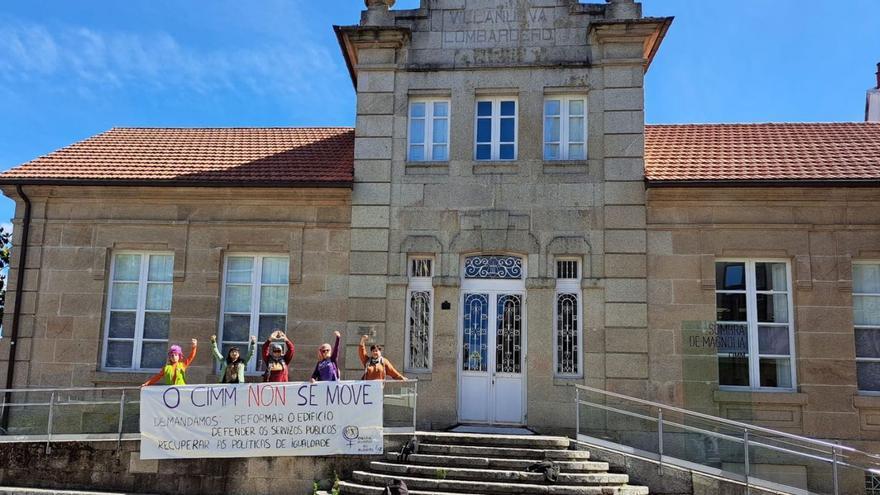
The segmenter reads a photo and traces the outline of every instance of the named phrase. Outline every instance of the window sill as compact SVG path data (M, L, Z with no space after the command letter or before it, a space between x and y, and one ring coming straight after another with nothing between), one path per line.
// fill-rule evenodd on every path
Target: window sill
M403 375L410 379L415 379L419 382L427 382L432 381L432 372L420 371L416 371L404 370Z
M589 172L588 160L543 160L543 172L546 174L581 174Z
M473 172L475 175L484 174L519 174L520 166L516 160L505 160L501 161L473 161Z
M405 164L405 173L413 175L429 175L433 174L440 175L448 174L449 166L449 161L407 161Z
M579 384L583 385L583 377L565 377L553 376L553 386L571 386Z
M871 409L880 409L880 395L876 395L873 393L859 392L859 395L853 395L853 404L856 408Z
M107 384L139 385L143 383L158 372L159 370L150 371L148 370L100 370L95 373L93 381L96 385Z
M722 389L714 392L714 400L718 403L740 403L763 404L786 404L805 405L808 401L808 394L797 392L793 390L774 391L768 390L726 390Z

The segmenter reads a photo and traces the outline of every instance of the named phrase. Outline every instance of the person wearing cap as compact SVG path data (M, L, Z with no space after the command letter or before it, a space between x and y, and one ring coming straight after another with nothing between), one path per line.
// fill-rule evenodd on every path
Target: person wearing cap
M155 375L145 382L142 386L148 386L153 385L164 379L164 385L186 385L186 370L195 358L197 350L197 339L191 339L191 350L189 356L184 360L182 350L179 345L173 345L169 348L167 364Z
M256 345L256 337L251 335L246 357L242 360L239 347L230 347L225 358L218 350L216 334L211 336L212 350L212 355L215 361L220 363L219 380L220 383L245 383L245 372L247 365L255 353Z
M263 345L262 350L262 357L266 367L264 375L264 382L285 382L289 381L288 373L290 364L294 356L294 343L280 330L275 330L269 337ZM282 340L286 346L286 352L281 342Z

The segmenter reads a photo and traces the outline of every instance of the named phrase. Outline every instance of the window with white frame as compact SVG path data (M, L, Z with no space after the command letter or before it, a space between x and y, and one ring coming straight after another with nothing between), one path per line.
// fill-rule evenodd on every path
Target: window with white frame
M449 157L449 113L450 103L448 99L411 100L409 109L408 156L408 161L447 161Z
M544 160L586 160L586 96L579 96L554 96L546 98L544 104Z
M858 262L853 264L853 313L855 338L858 390L868 392L880 392L880 262Z
M555 343L554 356L554 367L556 375L562 377L582 377L582 312L580 274L580 262L576 259L557 259L556 264L556 291L554 339Z
M433 314L433 289L432 285L433 267L433 259L425 257L415 257L410 259L408 268L409 284L407 295L406 320L407 324L406 339L406 354L405 369L412 371L430 371L431 367L432 326Z
M105 337L102 361L104 369L159 369L165 364L169 336L173 278L173 255L169 253L129 252L115 252L112 258L107 311L105 319Z
M794 346L789 264L785 261L730 260L716 262L716 340L718 359L719 385L728 387L769 388L790 389L794 387Z
M226 256L224 272L224 288L222 302L222 317L220 330L222 349L221 353L225 356L230 347L239 347L244 354L251 336L257 336L258 345L265 341L274 330L281 330L287 333L287 324L289 277L289 257L274 255L234 255ZM248 371L262 370L264 365L261 359L253 359L248 365Z
M479 98L476 103L475 150L475 160L515 160L517 156L517 102L515 98L509 97L499 98Z

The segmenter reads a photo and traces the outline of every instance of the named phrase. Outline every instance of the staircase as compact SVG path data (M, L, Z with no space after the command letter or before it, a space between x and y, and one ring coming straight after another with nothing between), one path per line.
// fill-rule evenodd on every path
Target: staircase
M488 435L426 432L417 434L418 442L417 452L410 455L406 461L398 461L398 452L387 453L385 461L371 462L369 471L353 471L352 481L342 481L339 485L341 495L382 494L385 486L396 478L405 481L411 495L551 494L556 495L648 495L648 488L628 485L628 476L624 474L608 473L608 463L589 461L589 451L571 450L570 439L563 437L507 435ZM557 483L546 483L543 473L528 472L527 467L541 460L553 460L560 466L560 474Z

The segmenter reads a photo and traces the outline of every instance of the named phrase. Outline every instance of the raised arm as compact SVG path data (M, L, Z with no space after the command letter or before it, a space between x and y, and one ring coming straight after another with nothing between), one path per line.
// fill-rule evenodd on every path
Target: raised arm
M340 339L341 334L337 331L333 333L335 333L335 341L331 356L331 360L335 363L337 362L338 353L339 349Z
M284 357L285 362L289 365L294 357L295 351L293 342L285 336L285 341L287 346L287 350Z
M248 347L248 351L244 360L244 364L248 364L252 358L255 352L256 348L256 337L251 336L250 341Z
M361 339L360 344L358 348L359 357L363 367L367 365L368 359L365 343L368 337L367 335L363 335Z
M195 359L197 351L197 340L192 338L191 343L191 348L189 356L185 359L184 364L184 365L188 367L192 362Z
M271 335L265 342L262 346L262 359L266 362L268 363L270 351L271 339Z
M216 336L211 336L211 349L212 355L215 361L222 362L225 357L220 353L217 345Z

